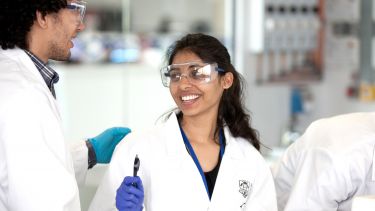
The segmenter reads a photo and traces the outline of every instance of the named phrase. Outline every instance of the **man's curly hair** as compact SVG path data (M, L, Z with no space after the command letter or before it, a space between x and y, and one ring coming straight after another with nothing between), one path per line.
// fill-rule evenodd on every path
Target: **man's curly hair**
M0 7L0 25L1 29L0 38L0 45L2 49L11 49L15 47L18 47L22 49L28 49L27 35L36 19L36 12L39 11L44 16L51 13L57 13L61 9L67 6L67 0L1 0Z

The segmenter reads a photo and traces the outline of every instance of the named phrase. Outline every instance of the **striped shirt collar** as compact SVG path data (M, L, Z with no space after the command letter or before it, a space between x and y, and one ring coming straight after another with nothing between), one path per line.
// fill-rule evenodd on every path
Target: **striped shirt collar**
M50 67L41 60L36 56L32 53L26 50L24 50L31 59L40 73L44 80L47 86L50 90L53 96L56 98L54 86L54 84L58 82L59 80L59 76L57 72L56 72Z

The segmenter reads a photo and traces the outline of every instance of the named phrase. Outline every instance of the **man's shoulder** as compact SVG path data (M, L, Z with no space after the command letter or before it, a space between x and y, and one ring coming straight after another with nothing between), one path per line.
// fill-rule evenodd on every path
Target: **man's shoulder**
M4 79L4 77L10 77L9 74L12 74L12 77L19 76L20 76L26 71L23 71L27 68L25 64L32 64L31 60L23 50L16 48L14 49L10 49L4 50L0 49L0 65L1 69L0 74L1 79Z
M15 61L21 57L27 56L27 55L24 51L24 50L18 48L8 49L5 50L0 48L0 60L2 63L5 62Z
M25 85L29 85L30 84L35 83L39 84L40 83L37 77L39 73L37 71L35 66L30 58L23 50L16 48L17 49L0 50L0 86L2 86L0 90L11 90L19 88L23 89Z
M29 95L30 91L33 91L40 83L21 61L22 60L28 59L26 54L22 50L18 49L13 49L9 50L0 50L0 106L0 110L4 109L7 104L11 104L14 100L23 97L21 96Z
M1 95L3 100L5 96L11 96L15 94L16 92L23 91L28 88L30 81L26 78L28 78L25 72L16 61L8 60L5 62L2 60L0 60L0 97Z
M349 153L353 148L362 146L362 144L375 141L375 113L367 113L353 113L340 115L317 120L310 125L300 139L296 143L294 147L297 151L301 151L302 149L317 150L327 150L332 153Z
M326 129L331 131L340 130L344 133L343 129L348 129L347 132L350 132L357 128L358 129L365 129L368 127L373 127L374 130L375 128L375 112L360 112L356 113L350 113L338 115L326 118L324 118L314 121L309 127L309 129L318 130L322 130Z

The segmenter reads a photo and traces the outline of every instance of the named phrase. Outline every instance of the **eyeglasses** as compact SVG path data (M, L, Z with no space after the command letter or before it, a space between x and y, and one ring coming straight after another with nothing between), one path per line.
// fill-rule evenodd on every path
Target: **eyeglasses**
M165 87L169 87L171 84L175 84L179 82L184 76L188 79L190 83L197 84L209 83L216 75L220 72L224 73L225 71L218 67L217 63L213 63L209 64L210 63L188 62L190 63L175 64L169 65L165 67L160 70L162 82ZM182 66L187 66L187 71L182 71Z
M81 23L83 21L86 9L86 2L82 1L77 1L75 2L68 3L66 8L71 10L75 12L79 15Z

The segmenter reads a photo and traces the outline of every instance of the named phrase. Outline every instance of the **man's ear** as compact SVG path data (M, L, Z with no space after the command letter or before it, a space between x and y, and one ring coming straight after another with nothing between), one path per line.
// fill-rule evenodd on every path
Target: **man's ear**
M227 89L231 87L233 83L233 78L234 78L232 73L230 72L226 72L224 76L222 77L223 87L225 89Z
M39 25L38 26L44 29L47 28L47 15L42 16L44 15L39 11L36 11L36 18L35 22Z

